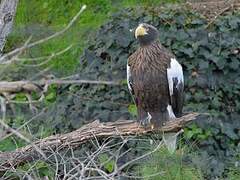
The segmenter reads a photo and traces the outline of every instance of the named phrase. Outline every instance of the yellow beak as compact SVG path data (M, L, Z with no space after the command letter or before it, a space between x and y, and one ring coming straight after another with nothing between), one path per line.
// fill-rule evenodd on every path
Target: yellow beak
M148 34L146 30L141 23L136 29L135 32L135 38L139 37L137 36L142 36Z

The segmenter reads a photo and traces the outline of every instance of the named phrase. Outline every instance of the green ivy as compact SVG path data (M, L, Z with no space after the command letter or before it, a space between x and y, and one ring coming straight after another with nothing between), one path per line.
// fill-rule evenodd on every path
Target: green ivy
M141 22L145 22L155 26L160 30L159 37L162 44L173 51L179 61L183 66L185 82L185 100L184 111L194 111L202 113L208 113L209 116L200 117L195 125L190 126L185 129L184 137L188 141L193 141L197 140L198 146L201 151L210 159L208 168L199 165L207 176L213 178L223 176L228 166L227 164L235 158L238 142L240 138L238 131L240 124L238 120L240 111L239 104L240 81L238 79L240 72L238 69L240 66L240 58L238 50L240 43L239 20L240 14L237 12L231 12L227 15L219 18L208 28L206 28L208 22L199 15L187 10L181 9L148 10L136 7L135 9L127 9L113 15L109 22L100 28L93 41L89 41L89 46L85 49L84 53L80 60L79 73L81 77L85 77L89 79L112 80L122 81L125 86L117 87L106 87L103 89L99 86L82 86L80 91L76 91L80 100L88 97L93 100L83 102L75 98L69 101L73 108L67 110L69 119L74 119L77 113L82 120L97 118L104 121L115 120L121 117L131 118L128 115L135 116L137 111L132 104L132 100L130 96L125 82L126 76L126 64L128 56L135 51L138 45L133 35L129 30L134 28ZM120 103L112 105L113 102ZM124 107L123 104L130 104ZM125 114L127 110L130 114Z
M99 161L102 165L107 171L108 172L110 173L113 172L115 165L115 161L109 157L109 155L105 153L100 155L99 154L98 160L99 158Z
M50 85L48 88L48 90L46 94L44 99L46 104L48 104L52 103L56 101L57 93L57 86L55 85Z
M184 129L184 137L187 139L198 140L202 141L200 140L205 140L210 137L212 136L211 132L210 130L206 130L199 127L195 124L193 124Z
M133 116L136 117L137 115L137 108L135 104L130 104L128 108L129 113Z
M185 155L184 148L179 150L175 153L174 154L170 153L167 149L162 147L157 151L153 154L149 161L148 159L137 168L139 173L144 179L149 180L160 180L158 179L167 180L194 180L203 179L203 177L199 169L196 168L191 166L192 165L185 162L184 161L183 153ZM151 176L154 175L155 173L155 176Z
M198 118L195 125L191 125L185 129L184 137L186 141L196 141L199 152L199 158L191 158L193 164L201 168L205 175L210 179L215 179L221 177L226 177L228 172L234 162L240 162L236 158L238 154L240 135L239 131L240 127L240 100L239 98L240 86L239 76L240 58L239 50L240 44L240 12L230 12L225 16L220 17L208 28L206 28L208 22L201 16L191 11L185 9L159 8L155 9L134 7L136 8L127 8L112 15L108 22L100 27L96 35L92 37L80 58L78 69L79 77L91 80L100 80L121 81L123 85L117 86L95 85L67 85L57 89L50 89L46 96L47 104L56 100L55 104L49 108L45 115L48 120L49 127L59 132L63 132L70 129L75 129L90 121L97 119L104 121L113 121L119 119L132 119L136 114L136 110L126 84L126 65L128 56L135 51L138 46L133 34L129 30L134 28L141 22L145 22L155 26L160 30L159 39L164 46L172 50L183 67L185 82L185 97L184 112L193 111L210 114ZM105 169L112 170L112 165L106 165ZM44 122L39 119L39 123Z

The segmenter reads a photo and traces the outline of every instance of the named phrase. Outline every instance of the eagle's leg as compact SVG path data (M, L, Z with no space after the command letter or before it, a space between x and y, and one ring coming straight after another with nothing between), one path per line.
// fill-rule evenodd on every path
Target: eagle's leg
M145 127L146 128L152 124L151 121L152 117L150 113L147 113L147 116L140 120L141 125Z
M160 128L166 124L166 122L170 120L169 116L168 111L165 111L161 112L152 112L150 113L152 117L152 123L151 121L152 125L152 128Z
M138 107L138 117L137 119L140 124L145 128L149 127L151 124L151 118L152 118L150 114L145 111L140 107Z

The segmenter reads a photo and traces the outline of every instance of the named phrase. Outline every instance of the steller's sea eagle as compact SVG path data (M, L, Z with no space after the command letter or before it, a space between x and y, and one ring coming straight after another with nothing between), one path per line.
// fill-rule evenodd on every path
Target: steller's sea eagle
M153 26L142 22L135 30L135 38L139 41L140 47L128 58L127 69L127 75L128 87L133 97L137 107L138 116L138 120L143 126L160 127L165 124L166 121L174 119L181 116L183 104L183 97L184 81L182 67L171 52L161 45L158 39L158 30Z

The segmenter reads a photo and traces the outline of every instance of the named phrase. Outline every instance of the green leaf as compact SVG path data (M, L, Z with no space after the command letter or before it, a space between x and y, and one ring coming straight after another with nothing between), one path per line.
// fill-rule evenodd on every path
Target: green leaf
M56 93L55 92L51 92L45 97L47 101L51 101L55 99L56 97Z
M25 94L23 93L17 93L15 99L17 101L27 101L27 98Z
M113 172L115 164L115 162L112 158L111 160L110 157L105 153L103 154L102 154L98 157L100 162L107 171L111 173L112 172Z
M240 63L239 60L235 59L233 59L233 60L230 64L229 62L229 67L233 69L234 70L238 70L239 68Z
M128 110L132 116L137 116L137 108L135 104L130 104L128 108Z
M209 62L207 61L201 61L199 64L199 68L200 70L207 69L209 66Z
M187 139L191 139L194 135L194 132L191 130L184 130L184 135Z

